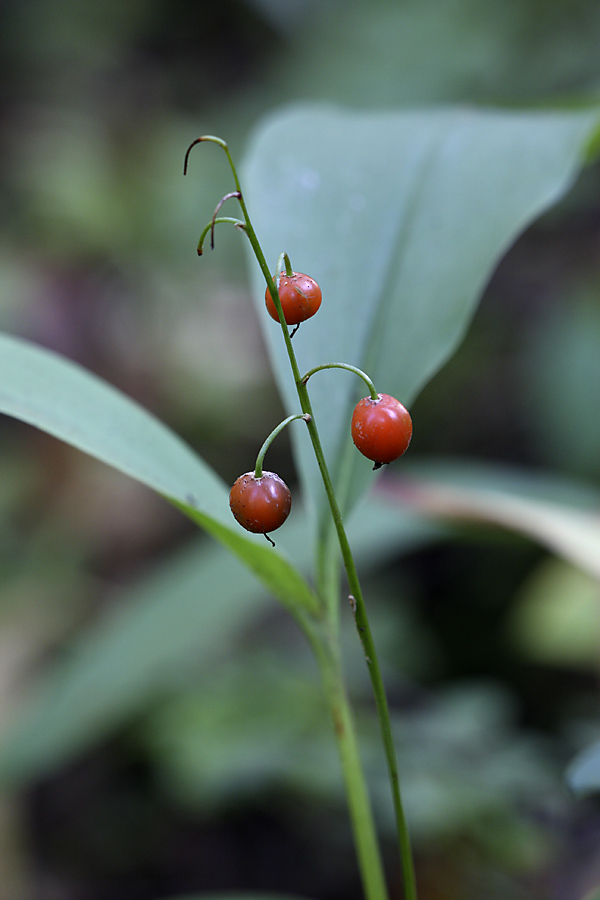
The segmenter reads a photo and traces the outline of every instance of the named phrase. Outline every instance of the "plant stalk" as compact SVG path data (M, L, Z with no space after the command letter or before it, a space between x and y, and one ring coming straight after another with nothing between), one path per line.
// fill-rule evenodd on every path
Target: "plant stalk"
M307 427L328 500L350 590L350 597L358 634L364 651L371 680L390 779L402 866L405 900L417 900L415 875L409 836L400 795L399 779L389 711L384 685L360 583L323 451L306 384L300 373L276 286L250 219L235 166L226 143L219 138L207 136L195 142L188 149L184 166L185 174L190 148L200 140L209 140L220 145L226 153L233 175L244 220L244 228L264 277L277 311L302 411L307 418ZM363 885L368 900L385 900L387 894L372 812L359 756L355 733L337 651L331 651L337 642L330 638L326 643L312 636L311 643L318 658L332 716L341 758ZM328 619L330 629L333 623L331 604ZM365 375L353 367L347 367L358 374Z

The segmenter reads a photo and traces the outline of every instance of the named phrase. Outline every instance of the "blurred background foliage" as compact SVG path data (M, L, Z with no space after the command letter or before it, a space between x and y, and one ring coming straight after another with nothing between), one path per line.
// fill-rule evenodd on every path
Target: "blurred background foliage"
M0 326L78 360L151 409L186 438L228 482L246 469L280 409L251 302L240 236L222 229L216 253L199 262L194 251L200 227L231 183L221 155L207 151L187 181L181 177L183 150L198 133L221 133L239 159L250 129L262 114L287 101L321 99L366 108L462 103L547 106L588 99L600 88L600 7L592 0L371 0L222 0L218 2L7 0L0 8ZM143 488L25 426L3 418L0 429L0 733L5 732L39 673L71 655L78 634L92 634L140 597L216 585L225 572L244 600L242 615L216 605L213 653L189 655L178 676L158 674L152 692L140 692L127 721L88 737L87 746L23 779L5 782L0 808L0 896L6 900L144 900L204 890L269 889L334 900L359 894L334 749L307 650L286 618L232 565L229 570L180 516ZM600 880L600 818L592 801L574 801L563 784L563 768L576 750L598 737L599 583L525 540L499 531L464 528L449 542L406 541L385 562L373 556L366 583L391 693L423 900L578 900ZM464 345L416 401L413 455L451 455L546 469L600 488L600 180L598 167L586 171L567 201L524 234L498 267ZM388 833L393 890L399 895L386 790L362 660L349 634L348 668L379 816ZM270 464L292 483L295 478L285 438L271 449Z

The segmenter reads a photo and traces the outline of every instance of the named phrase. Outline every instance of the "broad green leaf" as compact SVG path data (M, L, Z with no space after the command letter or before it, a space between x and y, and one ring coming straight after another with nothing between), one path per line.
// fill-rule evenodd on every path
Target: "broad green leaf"
M172 502L241 559L291 611L299 607L314 609L317 601L308 585L286 558L266 545L264 539L255 539L233 523L228 506L228 489L213 471L174 433L134 402L109 385L73 363L51 352L14 337L0 334L0 411L37 427L106 463L146 485Z
M138 584L114 597L110 612L81 635L29 686L28 696L0 745L0 780L13 783L30 781L63 764L143 711L158 695L181 683L189 672L207 671L233 648L234 643L268 608L269 598L260 582L248 577L242 565L220 546L196 540L184 552L157 567ZM446 531L422 517L378 498L360 508L347 530L362 570L378 565L381 560L416 548L444 536ZM311 546L303 539L308 525L300 507L295 509L278 539L278 546L288 547L298 569L309 572L312 561Z
M428 513L441 521L481 523L503 527L524 535L570 562L595 579L600 579L600 494L596 488L540 474L468 462L461 464L425 464L408 466L404 476L391 491L401 503L422 514Z
M393 394L408 405L458 346L493 268L518 234L567 190L579 171L600 120L600 112L512 112L455 108L399 112L359 112L319 106L285 109L268 119L255 134L244 166L243 179L246 200L260 241L273 270L280 251L289 252L294 269L310 273L321 283L324 300L317 317L303 324L293 341L303 372L323 362L348 362L368 371L378 390ZM343 506L347 506L371 480L370 465L352 448L348 425L353 404L367 389L348 373L332 370L315 375L310 384L316 418ZM297 400L278 326L264 312L264 282L253 264L254 290L275 371L288 411L297 411ZM317 513L324 514L324 503L306 434L292 434L304 486Z

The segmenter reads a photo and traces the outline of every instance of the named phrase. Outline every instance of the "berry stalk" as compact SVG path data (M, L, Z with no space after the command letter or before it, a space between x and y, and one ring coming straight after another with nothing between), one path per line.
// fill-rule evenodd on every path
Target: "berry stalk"
M270 446L273 441L285 427L293 421L300 419L304 419L308 424L310 417L305 414L296 414L288 417L281 422L276 427L269 435L264 442L258 453L255 466L255 472L254 476L257 480L262 477L262 469L265 455Z
M345 363L330 363L326 364L321 364L315 367L305 374L301 383L306 384L311 377L318 372L323 370L337 368L349 371L359 376L366 384L370 392L370 396L373 401L377 401L380 395L376 391L374 384L367 374L360 369L352 365Z

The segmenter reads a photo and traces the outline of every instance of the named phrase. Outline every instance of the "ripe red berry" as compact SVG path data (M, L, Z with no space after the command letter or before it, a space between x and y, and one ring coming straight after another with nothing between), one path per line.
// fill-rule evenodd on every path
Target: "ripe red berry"
M322 292L317 282L309 276L301 273L293 273L290 277L284 272L279 276L278 290L285 320L288 325L298 325L316 314L321 304L322 298ZM265 294L266 307L273 320L279 321L277 311L268 287Z
M351 430L353 441L362 454L375 462L374 469L393 461L403 455L410 443L412 435L412 420L407 410L399 401L387 394L379 394L377 401L368 396L359 401L353 412Z
M235 518L242 527L253 533L266 534L279 528L286 521L291 509L291 492L283 480L275 473L264 471L260 478L256 478L254 471L241 475L235 482L230 491L230 508Z

